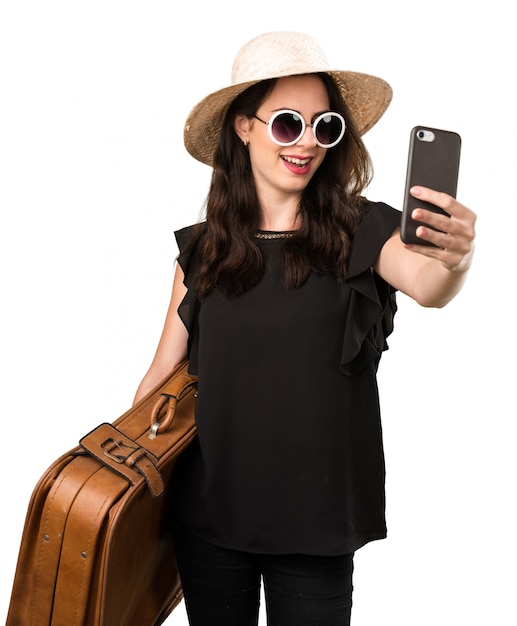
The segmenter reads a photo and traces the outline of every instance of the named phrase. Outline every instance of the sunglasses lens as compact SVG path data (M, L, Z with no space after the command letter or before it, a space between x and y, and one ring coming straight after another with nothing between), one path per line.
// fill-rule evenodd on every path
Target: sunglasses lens
M295 143L301 136L303 128L303 123L300 117L293 112L285 112L280 114L272 121L271 130L272 134L276 141L282 144L286 145Z
M320 117L317 121L314 127L315 136L320 145L326 146L335 144L341 139L344 131L344 125L341 117L333 113L327 113Z

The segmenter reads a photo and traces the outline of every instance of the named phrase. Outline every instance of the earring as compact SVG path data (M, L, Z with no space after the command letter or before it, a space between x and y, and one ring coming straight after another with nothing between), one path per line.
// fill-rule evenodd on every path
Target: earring
M246 147L248 146L248 142L247 140L243 140L243 144L245 148Z

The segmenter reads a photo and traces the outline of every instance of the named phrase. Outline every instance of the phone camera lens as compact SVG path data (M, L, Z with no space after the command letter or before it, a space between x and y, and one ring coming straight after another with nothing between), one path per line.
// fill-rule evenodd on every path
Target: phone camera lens
M420 139L423 139L425 135L424 131L420 130L417 135Z

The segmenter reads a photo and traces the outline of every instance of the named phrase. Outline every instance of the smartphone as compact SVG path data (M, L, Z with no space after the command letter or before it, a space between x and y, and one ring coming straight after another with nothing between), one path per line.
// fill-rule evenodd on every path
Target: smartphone
M421 223L412 219L411 214L414 208L420 207L440 213L447 214L441 208L413 197L409 192L410 188L416 185L427 187L444 192L456 198L459 169L461 145L461 136L455 132L422 126L416 126L411 131L410 138L407 169L401 225L401 238L406 243L416 243L422 245L434 245L416 236L416 229Z

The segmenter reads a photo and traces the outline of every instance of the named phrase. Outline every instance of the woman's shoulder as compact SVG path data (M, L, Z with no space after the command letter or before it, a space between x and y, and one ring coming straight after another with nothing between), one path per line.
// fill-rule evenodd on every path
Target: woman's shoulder
M363 199L361 209L361 216L357 231L361 229L366 230L389 228L393 230L400 226L401 211L382 201L372 201L367 199Z
M200 235L206 231L206 222L200 222L183 227L177 230L174 233L180 254L184 252L194 241L198 239Z
M376 202L364 200L360 221L352 240L352 246L349 264L349 276L358 274L366 270L371 266L384 244L400 226L401 212L384 202Z

